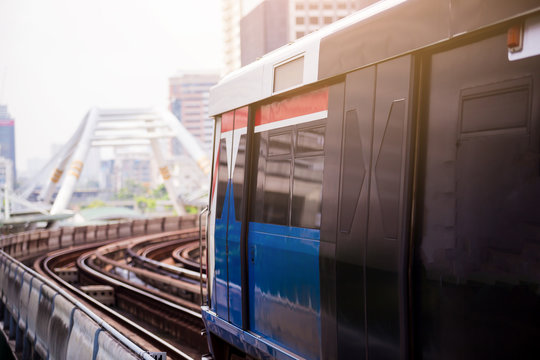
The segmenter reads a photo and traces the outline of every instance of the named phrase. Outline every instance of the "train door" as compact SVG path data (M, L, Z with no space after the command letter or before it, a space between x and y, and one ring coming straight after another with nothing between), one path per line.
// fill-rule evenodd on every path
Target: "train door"
M214 299L216 312L221 317L240 327L242 326L241 268L240 249L240 238L242 223L240 214L242 205L246 145L248 108L245 107L223 114L221 118L219 150L218 157L218 172L217 199L215 219L215 270Z
M319 255L322 181L324 164L324 150L328 111L328 87L260 106L256 111L253 141L253 169L250 217L248 234L249 330L304 358L320 359L320 302L319 279Z
M336 224L336 283L337 357L345 358L353 354L359 358L394 359L407 351L401 348L406 346L404 330L406 319L406 261L408 244L406 226L408 195L410 124L409 110L412 66L412 56L405 56L348 74L346 79L341 161L341 174L338 216Z
M417 357L428 359L533 358L540 353L540 344L537 340L540 334L540 172L540 55L515 61L508 61L506 28L500 33L465 45L440 51L426 58L426 73L429 103L425 110L423 129L423 208L420 213L422 226L417 237L415 269L415 333Z

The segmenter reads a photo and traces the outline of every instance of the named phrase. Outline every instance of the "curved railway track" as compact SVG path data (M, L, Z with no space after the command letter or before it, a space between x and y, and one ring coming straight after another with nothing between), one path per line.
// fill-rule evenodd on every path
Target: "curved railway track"
M200 334L204 326L201 319L199 304L195 302L200 300L199 289L199 272L195 277L192 271L169 265L173 268L181 269L180 274L172 275L160 270L159 261L147 257L148 252L172 251L182 244L193 242L198 236L198 228L143 236L117 242L105 242L56 251L37 260L33 266L43 274L57 282L96 310L105 319L118 327L142 346L152 352L166 352L169 359L198 359L208 351L206 338ZM104 305L77 287L62 279L54 269L77 267L79 283L83 285L108 285L114 289L115 304L113 308ZM191 296L179 297L180 289L183 294L190 292ZM144 284L140 280L152 284L151 288ZM120 273L131 274L127 278ZM159 284L168 286L154 286Z

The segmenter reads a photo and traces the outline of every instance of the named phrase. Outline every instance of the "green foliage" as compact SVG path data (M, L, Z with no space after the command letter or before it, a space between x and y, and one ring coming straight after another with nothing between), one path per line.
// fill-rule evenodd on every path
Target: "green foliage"
M198 208L194 206L188 205L187 206L186 204L185 209L188 214L198 214Z
M133 199L138 196L142 196L148 194L148 189L141 184L131 179L126 181L124 185L116 195L116 199L121 200L129 200Z
M166 188L164 184L160 184L158 187L152 190L152 194L153 198L161 200L168 200L169 198Z
M149 198L142 196L136 196L135 199L137 206L142 212L151 211L155 210L156 206L156 200L151 198Z
M96 199L92 201L92 202L85 206L82 207L85 208L95 208L104 207L108 205L103 201L98 199Z

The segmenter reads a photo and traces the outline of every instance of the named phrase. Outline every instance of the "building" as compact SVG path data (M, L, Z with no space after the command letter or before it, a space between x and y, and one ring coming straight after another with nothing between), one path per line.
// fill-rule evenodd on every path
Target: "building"
M242 15L242 0L222 0L222 16L223 36L224 66L223 70L225 75L236 69L240 68L241 64L240 26L240 22Z
M290 0L288 12L289 22L289 41L293 41L334 22L360 9L377 2L377 0L340 0L336 1L328 0Z
M244 0L241 7L243 11L240 22L240 52L241 66L247 65L267 53L290 42L302 37L377 1L375 0L265 0L250 0L248 6ZM232 17L227 18L232 22Z
M0 105L0 157L4 158L10 161L12 165L11 178L11 183L15 188L16 172L15 143L14 120L9 113L6 105ZM5 181L1 183L2 185Z
M208 113L209 97L209 89L219 81L219 75L215 74L184 74L169 78L170 110L182 124L199 142L202 148L206 150L210 153L212 144L213 122L210 118ZM175 138L172 154L179 154L178 146L178 142Z
M266 53L280 47L289 41L288 23L289 19L288 14L289 0L267 0L261 2L241 18L240 22L241 56L241 66L247 65Z
M117 193L121 188L128 187L131 185L141 186L149 189L157 186L158 182L157 172L154 170L158 167L152 163L151 154L146 152L142 153L124 152L117 151L115 154L114 165L114 176L115 184L114 188Z

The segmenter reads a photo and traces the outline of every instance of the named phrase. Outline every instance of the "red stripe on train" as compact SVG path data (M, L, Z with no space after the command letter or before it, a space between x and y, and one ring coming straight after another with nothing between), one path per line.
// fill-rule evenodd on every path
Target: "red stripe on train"
M217 155L216 153L215 160L215 165L212 182L211 197L212 197L211 201L213 201L217 179L218 172L219 166L219 159L221 148L221 141L226 141L224 140L220 140L218 146Z
M222 114L221 123L221 133L225 133L234 129L238 129L247 127L248 115L248 106L246 106L241 108L231 111Z
M261 106L256 110L255 119L255 126L265 124L318 112L328 110L328 88L324 88L296 96ZM221 134L235 129L247 127L248 115L248 106L241 108L222 114L221 125Z
M327 110L328 110L328 87L314 91L299 95L276 102L264 105L257 109L255 117L255 126L269 123Z

